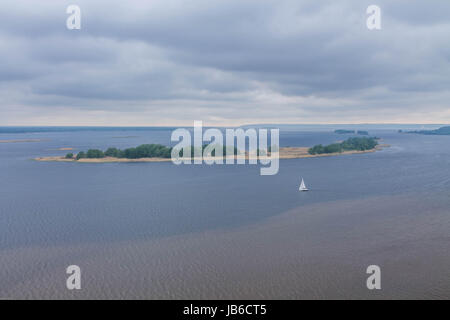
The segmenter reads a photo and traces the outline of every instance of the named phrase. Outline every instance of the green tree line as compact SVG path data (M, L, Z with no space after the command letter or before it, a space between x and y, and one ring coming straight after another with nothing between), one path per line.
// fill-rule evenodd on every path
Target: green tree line
M77 154L75 158L77 160L85 158L89 159L110 157L131 159L150 158L171 158L172 148L159 144L144 144L134 148L128 148L123 150L112 147L104 151L97 149L90 149L86 152L82 151ZM231 149L231 153L238 154L238 149L234 147L218 146L223 148L223 155L227 155L227 149ZM195 147L189 147L191 157L194 157ZM68 159L73 159L74 157L73 153L69 153L64 157ZM179 149L178 154L183 158L183 149ZM211 156L215 157L215 150L212 149ZM202 153L207 146L207 145L202 145Z
M220 148L222 148L222 155L225 157L228 153L236 155L240 152L238 150L236 147L228 146L217 145L214 147ZM192 147L187 148L189 153L192 158L194 157L196 148L191 146ZM179 149L178 153L181 159L184 155L184 149ZM214 157L216 156L215 152L215 148L211 151L211 152L210 156ZM201 150L202 156L205 149L208 145L206 144L202 146L202 152Z
M377 138L367 137L353 137L355 138L350 138L345 141L341 143L336 143L325 146L321 145L317 145L313 147L308 150L309 154L314 155L318 154L339 153L346 151L354 151L352 150L362 151L374 149L378 144Z
M105 151L97 149L90 149L86 152L82 151L77 154L75 158L77 160L85 158L100 158L111 157L132 159L156 157L161 158L170 158L171 154L172 148L162 145L158 144L146 144L133 148L128 148L123 150L116 148L109 148ZM66 158L72 158L75 156L71 153L66 154Z

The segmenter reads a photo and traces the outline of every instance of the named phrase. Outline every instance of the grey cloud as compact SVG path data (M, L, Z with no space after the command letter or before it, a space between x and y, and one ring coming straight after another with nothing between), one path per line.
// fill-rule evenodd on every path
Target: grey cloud
M450 20L446 14L450 8L448 1L435 1L431 4L423 1L377 1L382 9L383 31L368 31L365 25L366 15L365 10L372 1L241 1L202 0L194 1L75 1L82 9L82 31L65 30L65 8L74 1L50 1L38 6L31 0L5 0L0 5L0 88L4 93L0 103L13 103L24 108L69 108L73 110L100 110L113 113L118 111L136 113L165 108L159 113L175 117L174 122L193 117L200 118L204 116L222 121L247 121L256 115L288 121L305 118L314 121L333 115L337 122L356 113L363 122L380 119L375 110L386 108L398 118L409 116L405 111L412 107L417 112L441 112L446 118L448 92L450 84ZM9 111L5 118L15 116Z

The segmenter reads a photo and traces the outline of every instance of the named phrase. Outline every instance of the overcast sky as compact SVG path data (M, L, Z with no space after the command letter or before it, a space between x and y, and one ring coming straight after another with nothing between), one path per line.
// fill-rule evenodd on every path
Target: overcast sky
M192 125L193 120L203 120L206 125L234 125L264 123L450 123L450 1L380 0L307 0L129 0L111 1L75 0L0 0L0 125ZM382 11L382 30L371 31L366 28L366 9L371 4L379 5ZM66 25L66 7L76 3L81 9L81 30L67 30Z

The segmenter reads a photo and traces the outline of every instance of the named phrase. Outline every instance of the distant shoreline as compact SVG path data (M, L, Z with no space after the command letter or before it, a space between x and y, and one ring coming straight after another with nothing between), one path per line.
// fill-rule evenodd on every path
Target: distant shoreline
M44 140L39 139L22 139L16 140L12 139L14 140L0 140L0 143L17 143L34 142L40 142Z
M405 131L399 130L399 133L418 134L427 135L450 135L450 126L445 126L438 129L432 130Z
M63 156L54 156L50 157L41 157L35 158L32 160L43 162L66 162L89 163L127 163L150 162L172 162L171 158L143 158L133 159L109 157L101 158L83 158L78 160L74 159L68 159ZM354 150L337 153L316 154L312 155L308 153L309 147L281 147L280 150L279 159L296 159L307 158L326 157L344 155L359 154L372 153L390 146L386 144L378 145L374 148L369 150L361 151ZM234 156L235 159L244 158L247 160L258 158L256 157L250 157L246 155ZM259 159L268 159L264 156L260 156ZM226 159L225 155L223 159Z

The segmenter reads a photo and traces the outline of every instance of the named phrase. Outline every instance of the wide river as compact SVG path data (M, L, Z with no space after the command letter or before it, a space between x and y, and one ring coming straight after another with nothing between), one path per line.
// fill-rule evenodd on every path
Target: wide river
M90 129L0 128L0 140L40 139L36 142L0 143L0 298L77 298L212 299L216 298L239 299L326 299L415 298L450 299L450 136L430 136L398 133L394 128L371 128L370 133L392 146L376 153L305 159L280 160L279 174L272 176L260 176L259 165L175 165L171 163L115 163L97 164L32 161L36 157L66 154L59 148L74 148L74 153L90 148L131 147L146 143L170 144L171 128L96 128ZM332 126L305 130L284 129L280 135L280 146L310 146L320 143L326 144L345 139L345 135L334 134ZM82 269L82 290L69 291L66 287L66 267L77 264ZM381 290L368 290L366 269L370 264L381 267ZM297 191L302 176L311 190L305 194Z

